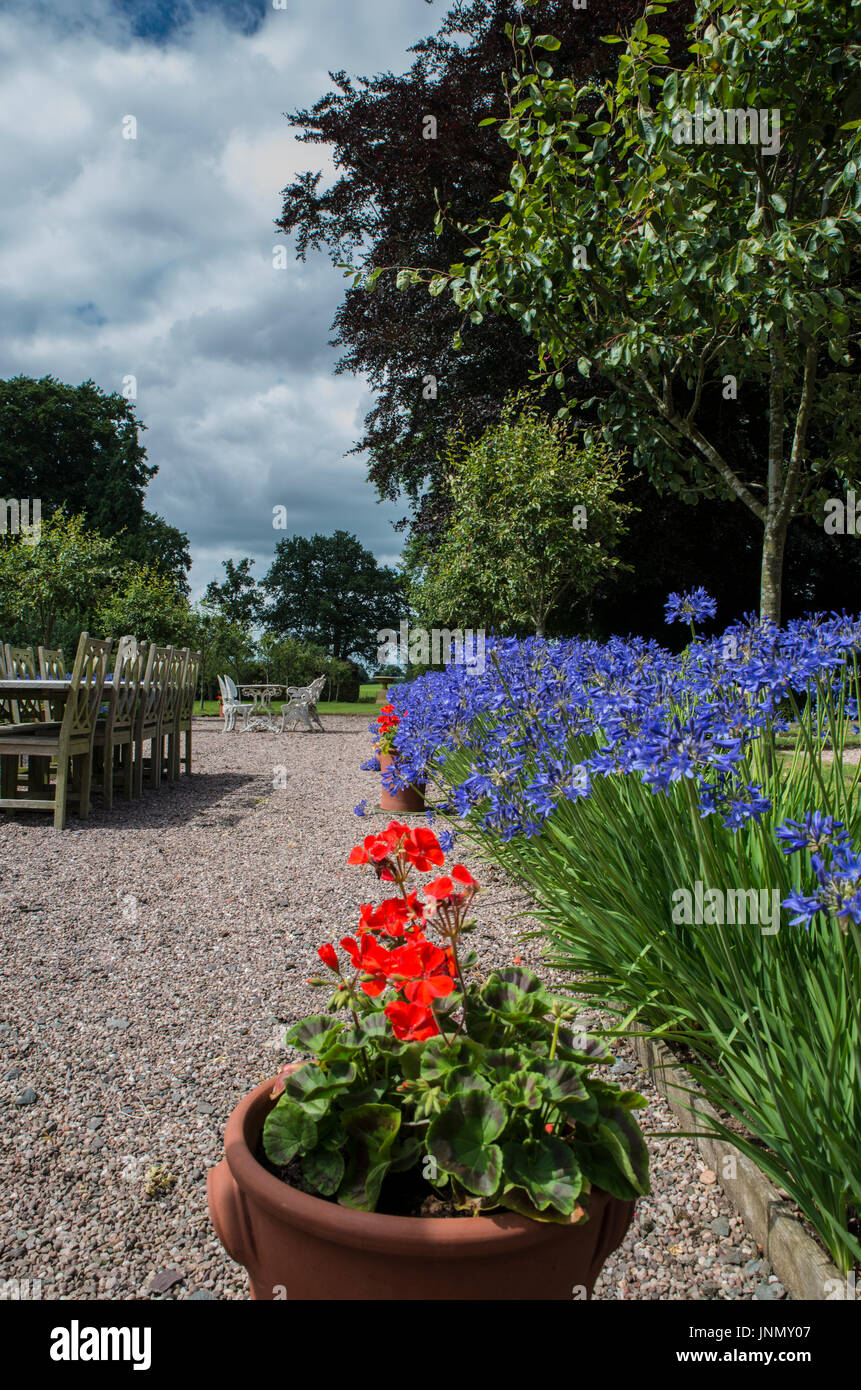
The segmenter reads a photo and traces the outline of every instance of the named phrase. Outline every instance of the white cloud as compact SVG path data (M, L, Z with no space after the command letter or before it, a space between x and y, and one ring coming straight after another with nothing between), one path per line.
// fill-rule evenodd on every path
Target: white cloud
M87 12L101 23L66 24L49 11L23 8L0 17L0 46L7 75L0 93L0 232L1 376L52 374L73 383L92 376L105 390L119 390L127 373L135 376L149 459L161 469L148 492L148 504L191 535L196 593L216 574L225 555L255 554L261 573L280 535L271 529L272 506L286 504L291 531L351 529L385 561L395 558L400 542L388 523L400 510L377 504L361 458L343 456L356 437L369 399L365 382L332 375L336 355L326 344L344 282L323 256L272 268L281 190L300 169L320 167L327 182L335 174L328 151L297 142L282 112L310 104L331 87L326 69L372 72L409 65L406 47L429 28L433 12L419 0L291 0L289 11L269 11L257 33L242 36L210 14L162 46L130 38L127 25L108 5L89 0ZM137 119L137 140L123 139L123 117Z

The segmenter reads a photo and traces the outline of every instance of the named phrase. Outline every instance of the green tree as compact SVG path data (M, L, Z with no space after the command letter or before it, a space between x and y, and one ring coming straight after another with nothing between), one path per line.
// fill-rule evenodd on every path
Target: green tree
M118 533L116 537L118 549L123 558L140 565L146 565L171 580L178 594L187 596L190 591L188 573L191 567L191 560L188 536L156 513L144 511L138 528L132 532L128 530Z
M378 564L373 554L349 533L340 530L329 536L317 534L310 538L295 536L279 541L272 565L261 583L269 599L265 615L266 629L277 636L294 636L320 645L339 661L355 654L373 661L377 645L375 632L397 621L404 607L401 581L393 569Z
M0 382L0 497L40 498L43 517L62 506L70 514L83 516L88 529L118 540L118 554L174 577L179 591L188 593L187 575L191 565L187 536L144 507L146 487L158 469L149 463L139 435L146 427L136 418L134 405L120 393L104 393L91 379L75 387L49 376L38 379L19 376Z
M184 646L188 643L190 624L190 607L186 596L177 593L173 581L150 566L126 565L119 569L108 592L104 593L95 606L95 620L103 636L115 639L127 634L162 645Z
M255 562L252 558L246 557L235 563L230 557L222 562L225 573L224 582L210 581L205 592L205 598L208 605L216 609L231 623L248 628L260 620L263 608L263 598L258 585L251 572Z
M20 376L0 382L0 479L5 495L40 497L44 516L63 504L70 514L83 516L91 528L110 536L124 528L135 529L144 513L144 490L157 469L146 462L146 452L138 435L145 428L136 418L133 404L120 394L103 392L91 379L75 387L48 376L38 379Z
M442 541L413 554L414 576L411 600L422 618L433 626L474 626L510 631L527 624L540 636L564 600L569 610L590 595L596 584L618 566L612 550L623 527L624 509L617 497L621 482L621 463L604 442L582 443L564 423L544 417L537 401L520 392L506 401L500 423L469 444L453 434L447 448L447 484L453 503L452 515Z
M82 515L69 516L60 508L42 522L38 544L29 544L26 535L0 537L0 608L3 612L4 627L22 618L25 628L35 633L39 644L51 647L57 621L62 619L68 632L69 624L82 626L102 590L114 580L118 569L116 543L88 528Z
M333 87L309 108L287 116L299 142L336 151L337 178L328 179L309 171L292 177L285 191L280 230L294 237L298 256L325 248L337 265L356 253L366 274L386 265L448 264L463 257L470 241L452 219L446 223L440 242L434 246L433 223L437 194L459 223L479 217L506 178L511 156L494 129L481 128L481 118L507 109L499 75L511 66L511 48L504 23L517 17L518 0L462 0L443 7L438 32L413 44L409 71L361 77L331 72ZM536 344L508 319L487 316L457 351L451 348L460 313L446 296L430 299L419 287L398 294L393 281L384 277L371 297L359 286L348 288L334 318L334 343L343 351L337 370L364 374L376 397L355 450L368 456L370 477L382 497L408 496L415 509L412 532L427 536L444 523L448 504L441 485L441 462L448 432L457 426L473 439L498 420L505 395L526 385L537 365ZM557 0L539 0L535 22L553 27L561 42L560 58L580 79L615 72L616 50L602 45L601 34L637 19L643 0L590 0L583 10ZM683 62L685 5L661 21L673 54ZM422 387L427 373L435 377L437 394L428 397Z
M557 39L516 29L517 71L501 133L515 155L498 220L471 229L481 240L474 258L430 279L432 297L449 288L465 318L508 312L537 340L542 362L573 403L593 404L597 380L607 388L596 400L600 422L613 443L632 443L636 460L659 485L693 497L704 494L741 500L762 526L761 611L779 620L785 539L793 516L822 502L818 486L830 469L849 482L857 478L861 399L858 389L858 249L861 242L861 62L857 40L858 5L799 0L790 8L699 0L690 30L690 62L682 73L667 64L666 43L641 16L624 42L615 80L601 89L602 108L595 111L595 85L555 76L541 52L557 48ZM714 400L734 390L761 394L767 419L766 443L753 467L728 433L715 427ZM647 6L646 15L663 14L665 4ZM426 276L401 274L404 286Z

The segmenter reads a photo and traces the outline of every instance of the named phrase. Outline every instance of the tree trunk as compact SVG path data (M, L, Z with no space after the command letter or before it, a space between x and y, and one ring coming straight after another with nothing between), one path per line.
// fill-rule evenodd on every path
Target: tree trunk
M771 619L776 625L781 622L781 596L784 559L788 527L786 524L781 525L769 518L764 531L762 558L760 603L760 617Z

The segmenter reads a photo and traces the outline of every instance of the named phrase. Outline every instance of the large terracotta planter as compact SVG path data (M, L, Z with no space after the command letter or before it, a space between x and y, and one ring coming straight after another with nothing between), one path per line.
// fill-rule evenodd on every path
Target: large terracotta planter
M387 790L385 786L381 781L381 792L380 809L386 811L398 814L412 814L425 812L425 799L422 791L411 785L398 792L392 793ZM392 755L379 752L379 758L381 774L394 762Z
M259 1086L239 1103L226 1124L224 1159L208 1173L209 1212L218 1236L230 1256L248 1269L253 1300L448 1300L571 1299L589 1297L603 1262L624 1238L635 1205L595 1190L589 1198L590 1220L574 1228L542 1223L511 1213L465 1218L420 1218L387 1216L348 1209L294 1189L266 1171L253 1156L263 1123L271 1105L271 1080Z

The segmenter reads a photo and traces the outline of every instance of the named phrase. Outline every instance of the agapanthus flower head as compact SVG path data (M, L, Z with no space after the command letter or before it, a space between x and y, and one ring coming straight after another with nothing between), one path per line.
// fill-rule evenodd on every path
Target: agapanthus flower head
M775 833L783 851L787 855L806 849L819 850L824 846L833 843L842 843L849 839L842 823L818 810L807 812L801 821L788 820L776 828Z
M716 616L717 606L715 599L709 595L704 587L700 586L686 593L671 593L665 604L665 617L667 623L679 622L692 623L701 622Z
M820 914L837 920L845 932L848 928L848 920L861 925L861 857L842 823L817 810L807 812L800 821L787 821L775 831L785 854L810 851L810 865L816 880L816 892L793 891L783 902L783 906L795 914L791 919L793 925L803 925L809 930L813 919Z

